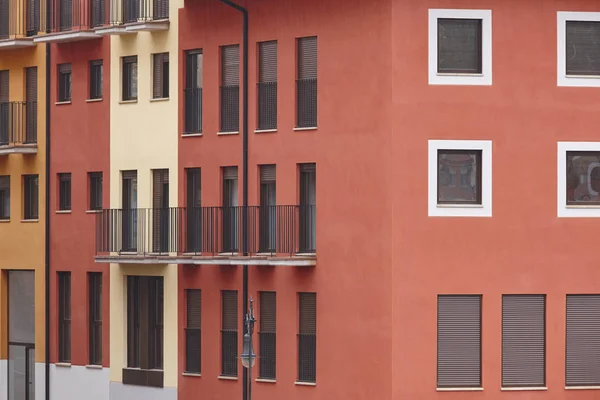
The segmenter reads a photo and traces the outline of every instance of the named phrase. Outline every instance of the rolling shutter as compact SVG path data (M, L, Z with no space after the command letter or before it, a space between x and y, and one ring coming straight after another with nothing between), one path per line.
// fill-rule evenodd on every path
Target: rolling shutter
M10 30L10 0L0 0L0 39L7 39L12 32Z
M237 320L237 291L222 291L222 329L225 330L237 331L238 327Z
M317 36L307 37L298 39L298 80L309 79L317 79Z
M545 385L545 295L504 295L502 299L502 387L540 387Z
M277 82L277 41L270 41L266 42L261 42L259 45L259 82L263 83L266 82Z
M302 382L316 382L316 293L299 293L299 309L298 366L298 380Z
M439 295L438 300L438 324L437 375L437 387L481 387L481 295Z
M165 79L169 80L168 79L167 72L168 66L164 64L167 64L169 60L169 57L168 53L163 53L159 54L153 54L153 64L154 68L153 75L153 98L167 98L169 94L165 92Z
M567 308L566 323L566 386L600 386L600 295L567 295L566 304Z
M228 46L222 46L222 86L239 86L239 71L240 67L239 62L239 45L232 45Z
M594 21L566 21L566 73L569 75L600 75L600 22Z
M237 180L238 178L238 172L237 167L224 167L223 170L223 179L226 180Z
M260 179L261 183L265 183L275 181L276 179L276 166L274 165L263 165L261 166L260 167Z
M37 142L37 97L38 93L37 82L37 67L30 67L26 69L26 141L28 143L33 143Z
M9 71L7 70L3 70L1 71L0 72L0 103L4 103L9 101Z
M222 326L221 353L222 369L221 374L224 376L237 376L238 355L237 342L237 337L238 321L237 316L238 310L237 295L237 291L222 291Z
M186 371L188 372L201 373L201 290L197 289L190 289L186 291L187 293L187 316L186 339Z
M261 378L272 379L276 378L276 292L260 292L260 330L259 334L260 342L260 364L259 375Z

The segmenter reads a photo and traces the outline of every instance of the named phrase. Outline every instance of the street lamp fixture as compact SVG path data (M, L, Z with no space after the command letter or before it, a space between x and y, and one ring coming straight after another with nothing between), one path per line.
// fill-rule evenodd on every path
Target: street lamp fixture
M253 349L252 337L254 330L254 325L255 321L253 309L253 300L254 299L250 298L249 303L249 311L246 315L245 322L247 328L243 338L243 350L240 356L243 367L250 369L254 367L256 359L256 355Z

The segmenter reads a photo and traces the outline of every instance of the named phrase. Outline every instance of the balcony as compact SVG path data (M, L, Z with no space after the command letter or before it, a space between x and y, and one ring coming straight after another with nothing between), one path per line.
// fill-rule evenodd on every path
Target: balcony
M0 155L17 154L33 154L37 153L37 102L8 102L0 103Z
M241 265L265 265L316 266L316 206L264 206L230 207L169 208L161 209L106 209L97 215L96 226L96 262L149 264ZM242 255L242 222L245 210L247 213L247 256Z
M102 37L93 31L94 24L102 24L101 18L103 14L103 0L46 0L50 2L51 12L49 20L49 26L47 21L43 21L43 30L47 34L40 35L35 38L33 42L40 43L54 43L75 42L85 40L97 39Z
M30 47L35 46L33 37L38 34L40 26L40 0L0 0L0 51L5 50Z
M96 26L95 33L106 35L119 35L136 33L142 31L163 31L169 29L169 0L106 0L110 5L107 11L108 19L102 26ZM93 1L98 1L104 4L104 0L90 0Z

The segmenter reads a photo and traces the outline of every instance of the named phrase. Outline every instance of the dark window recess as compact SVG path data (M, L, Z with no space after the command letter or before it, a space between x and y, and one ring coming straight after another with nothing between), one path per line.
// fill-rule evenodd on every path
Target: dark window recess
M38 175L23 175L24 192L24 211L23 216L25 220L38 219L39 217L39 179Z
M102 196L103 176L103 172L89 172L89 210L102 210Z
M105 4L104 0L91 0L90 12L91 10L91 27L97 27L102 26L109 21L105 21Z
M71 272L58 272L58 286L59 308L59 347L58 351L59 355L59 362L71 362Z
M221 85L220 89L221 109L220 128L221 132L235 132L239 131L239 63L239 45L231 45L221 47Z
M26 101L25 105L26 131L26 135L25 139L26 143L37 143L37 98L38 94L37 79L37 67L28 67L26 70Z
M128 56L122 58L122 100L125 101L133 100L137 100L137 56Z
M259 292L260 309L259 318L260 319L259 346L260 355L259 372L259 377L265 379L276 379L276 292Z
M59 210L71 210L71 173L58 173L59 181Z
M566 386L570 387L595 386L600 386L600 351L600 295L585 294L587 295L566 295Z
M73 0L57 0L59 3L60 12L59 15L59 27L60 31L70 31L73 27ZM77 11L79 12L79 7L77 7ZM76 6L78 6L77 0L76 1Z
M438 307L437 360L437 388L451 387L455 388L466 387L481 388L481 295L438 295Z
M138 216L137 203L137 171L122 171L122 216L121 220L122 232L122 251L132 252L136 252L138 244L137 241L137 220Z
M185 339L186 357L185 372L201 374L201 290L197 289L188 289L186 292L187 307L186 318Z
M261 165L259 170L260 176L260 200L259 223L259 251L262 253L276 253L277 223L276 190L276 165Z
M9 74L9 70L2 70L0 73L0 145L7 145L12 139L12 135L9 133L10 129L9 118L11 111L11 106L9 102L9 91L10 87ZM8 5L8 2L5 3Z
M184 95L185 95L185 121L184 134L202 133L202 98L203 76L203 57L202 50L191 50L186 52L186 71Z
M153 54L153 98L169 98L169 53L161 53L159 54Z
M277 129L277 41L259 42L258 52L259 50L259 78L257 91L258 95L258 129L261 130Z
M238 308L237 291L222 291L222 308L221 353L221 375L226 376L237 377L238 371L237 347L238 331Z
M187 200L186 206L187 214L187 252L202 252L202 221L201 196L201 168L191 168L186 170L187 180L187 192L186 190Z
M298 382L316 382L316 293L299 293L299 323L298 346Z
M0 176L0 220L10 220L10 176Z
M222 198L222 251L228 253L234 253L238 251L238 234L239 218L238 197L238 171L237 167L222 167L223 180L222 189L223 189Z
M153 170L153 215L152 222L153 252L158 253L168 252L170 248L170 228L171 220L169 205L169 169Z
M600 75L600 22L596 21L566 21L566 75L581 75L585 76L594 75Z
M592 152L566 151L566 182L560 184L566 184L566 199L567 205L600 205L600 176L600 152Z
M94 99L101 99L103 96L103 60L94 60L90 62L89 66L90 70L89 77L90 81L89 98L93 100Z
M545 295L504 295L502 299L502 387L545 387Z
M88 272L89 314L89 365L102 365L102 273L98 272Z
M31 37L37 35L40 30L40 0L26 0L26 8L27 6L26 15L26 36ZM1 8L3 6L0 6L0 13L2 13ZM7 0L6 4L10 3ZM0 24L2 25L3 20Z
M482 204L482 150L438 150L437 161L438 168L437 183L437 200L438 204Z
M58 93L58 102L66 102L71 101L72 78L71 75L71 63L61 64L58 67L58 86L59 84Z
M127 276L127 368L123 370L123 383L144 386L163 387L163 332L164 294L163 277L135 276Z
M297 70L296 93L297 97L296 102L296 126L299 128L312 128L317 126L317 36L301 38L297 39Z
M299 249L300 253L316 253L316 164L310 163L308 164L300 164L300 191L299 222L300 226Z
M482 73L482 20L478 19L438 19L438 64L437 69L438 73L463 73L478 74Z

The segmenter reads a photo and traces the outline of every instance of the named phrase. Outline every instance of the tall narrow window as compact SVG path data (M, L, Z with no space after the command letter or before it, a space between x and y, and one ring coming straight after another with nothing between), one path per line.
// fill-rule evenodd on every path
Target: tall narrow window
M122 171L122 214L121 218L122 230L122 246L121 251L130 252L137 252L137 219L138 215L137 204L137 171Z
M59 362L71 363L71 272L59 272L58 277L59 314Z
M299 323L298 346L298 382L316 382L316 293L299 293Z
M200 48L195 50L190 50L186 52L186 68L185 87L184 91L185 95L185 134L202 133L202 99L203 77L203 54Z
M201 374L201 290L197 289L187 289L186 292L187 310L186 315L186 329L185 327L186 340L185 344L186 348L186 360L185 371L188 373L192 373Z
M9 92L10 87L9 70L2 70L0 73L0 145L6 145L13 140L9 134L10 123L9 125L10 118L9 117L10 113ZM8 2L3 3L8 7ZM6 12L8 16L8 8Z
M64 211L71 210L71 173L58 173L59 183L59 210Z
M88 291L89 297L88 301L89 311L89 365L102 365L102 272L90 272L88 275Z
M37 143L37 98L38 94L37 75L37 67L29 67L25 69L26 80L25 97L25 114L26 122L25 143Z
M221 102L221 119L220 128L221 132L239 132L239 45L221 46L221 86L220 90Z
M277 41L260 42L258 47L259 55L259 74L258 89L258 130L272 130L277 129Z
M58 0L60 5L59 23L59 27L60 31L70 31L73 26L73 0Z
M314 253L316 250L316 163L300 164L300 204L299 209L300 221L300 245L299 252L304 253Z
M89 203L88 210L102 210L102 196L103 176L103 172L91 172L88 174L89 186Z
M296 124L298 128L312 128L317 127L317 36L301 38L297 39L297 85L296 89L297 99L296 109L297 119Z
M260 322L260 328L259 337L260 341L259 348L260 354L259 377L263 379L276 379L276 292L259 292L260 310L259 318Z
M169 55L170 54L166 53L153 54L153 98L169 98Z
M238 324L238 308L237 291L226 290L221 292L222 300L222 323L221 338L222 354L221 359L222 363L221 376L228 376L237 377L237 367L238 363L237 354Z
M24 187L23 191L24 195L24 209L23 216L25 220L38 219L39 215L39 190L38 186L39 184L39 180L38 175L23 175L23 183Z
M259 167L260 175L260 192L259 235L259 250L263 253L272 253L276 252L276 232L277 228L276 221L277 214L276 197L276 165L262 165Z
M101 99L103 96L103 60L91 60L89 66L89 81L90 85L89 92L89 99L93 100L96 99Z
M71 63L67 63L63 64L58 64L58 101L61 102L71 102L71 89L72 85L71 68Z
M223 178L222 213L223 228L222 231L222 251L225 253L233 253L238 251L238 225L239 219L238 198L238 171L237 167L226 167L222 169Z
M10 176L0 176L0 220L10 220Z
M566 295L566 387L595 387L600 386L600 369L597 364L600 357L600 338L598 326L600 319L600 294L584 294L580 295Z
M26 0L27 13L26 18L26 36L31 37L37 35L40 30L40 0Z
M153 251L158 253L169 252L170 236L170 220L169 197L169 169L158 169L152 171L153 175L153 222L152 226L153 230Z
M125 101L137 100L138 91L137 78L137 56L128 56L122 58L122 100Z
M187 252L202 252L202 219L201 196L201 172L200 168L191 168L186 169L187 187L187 243Z

